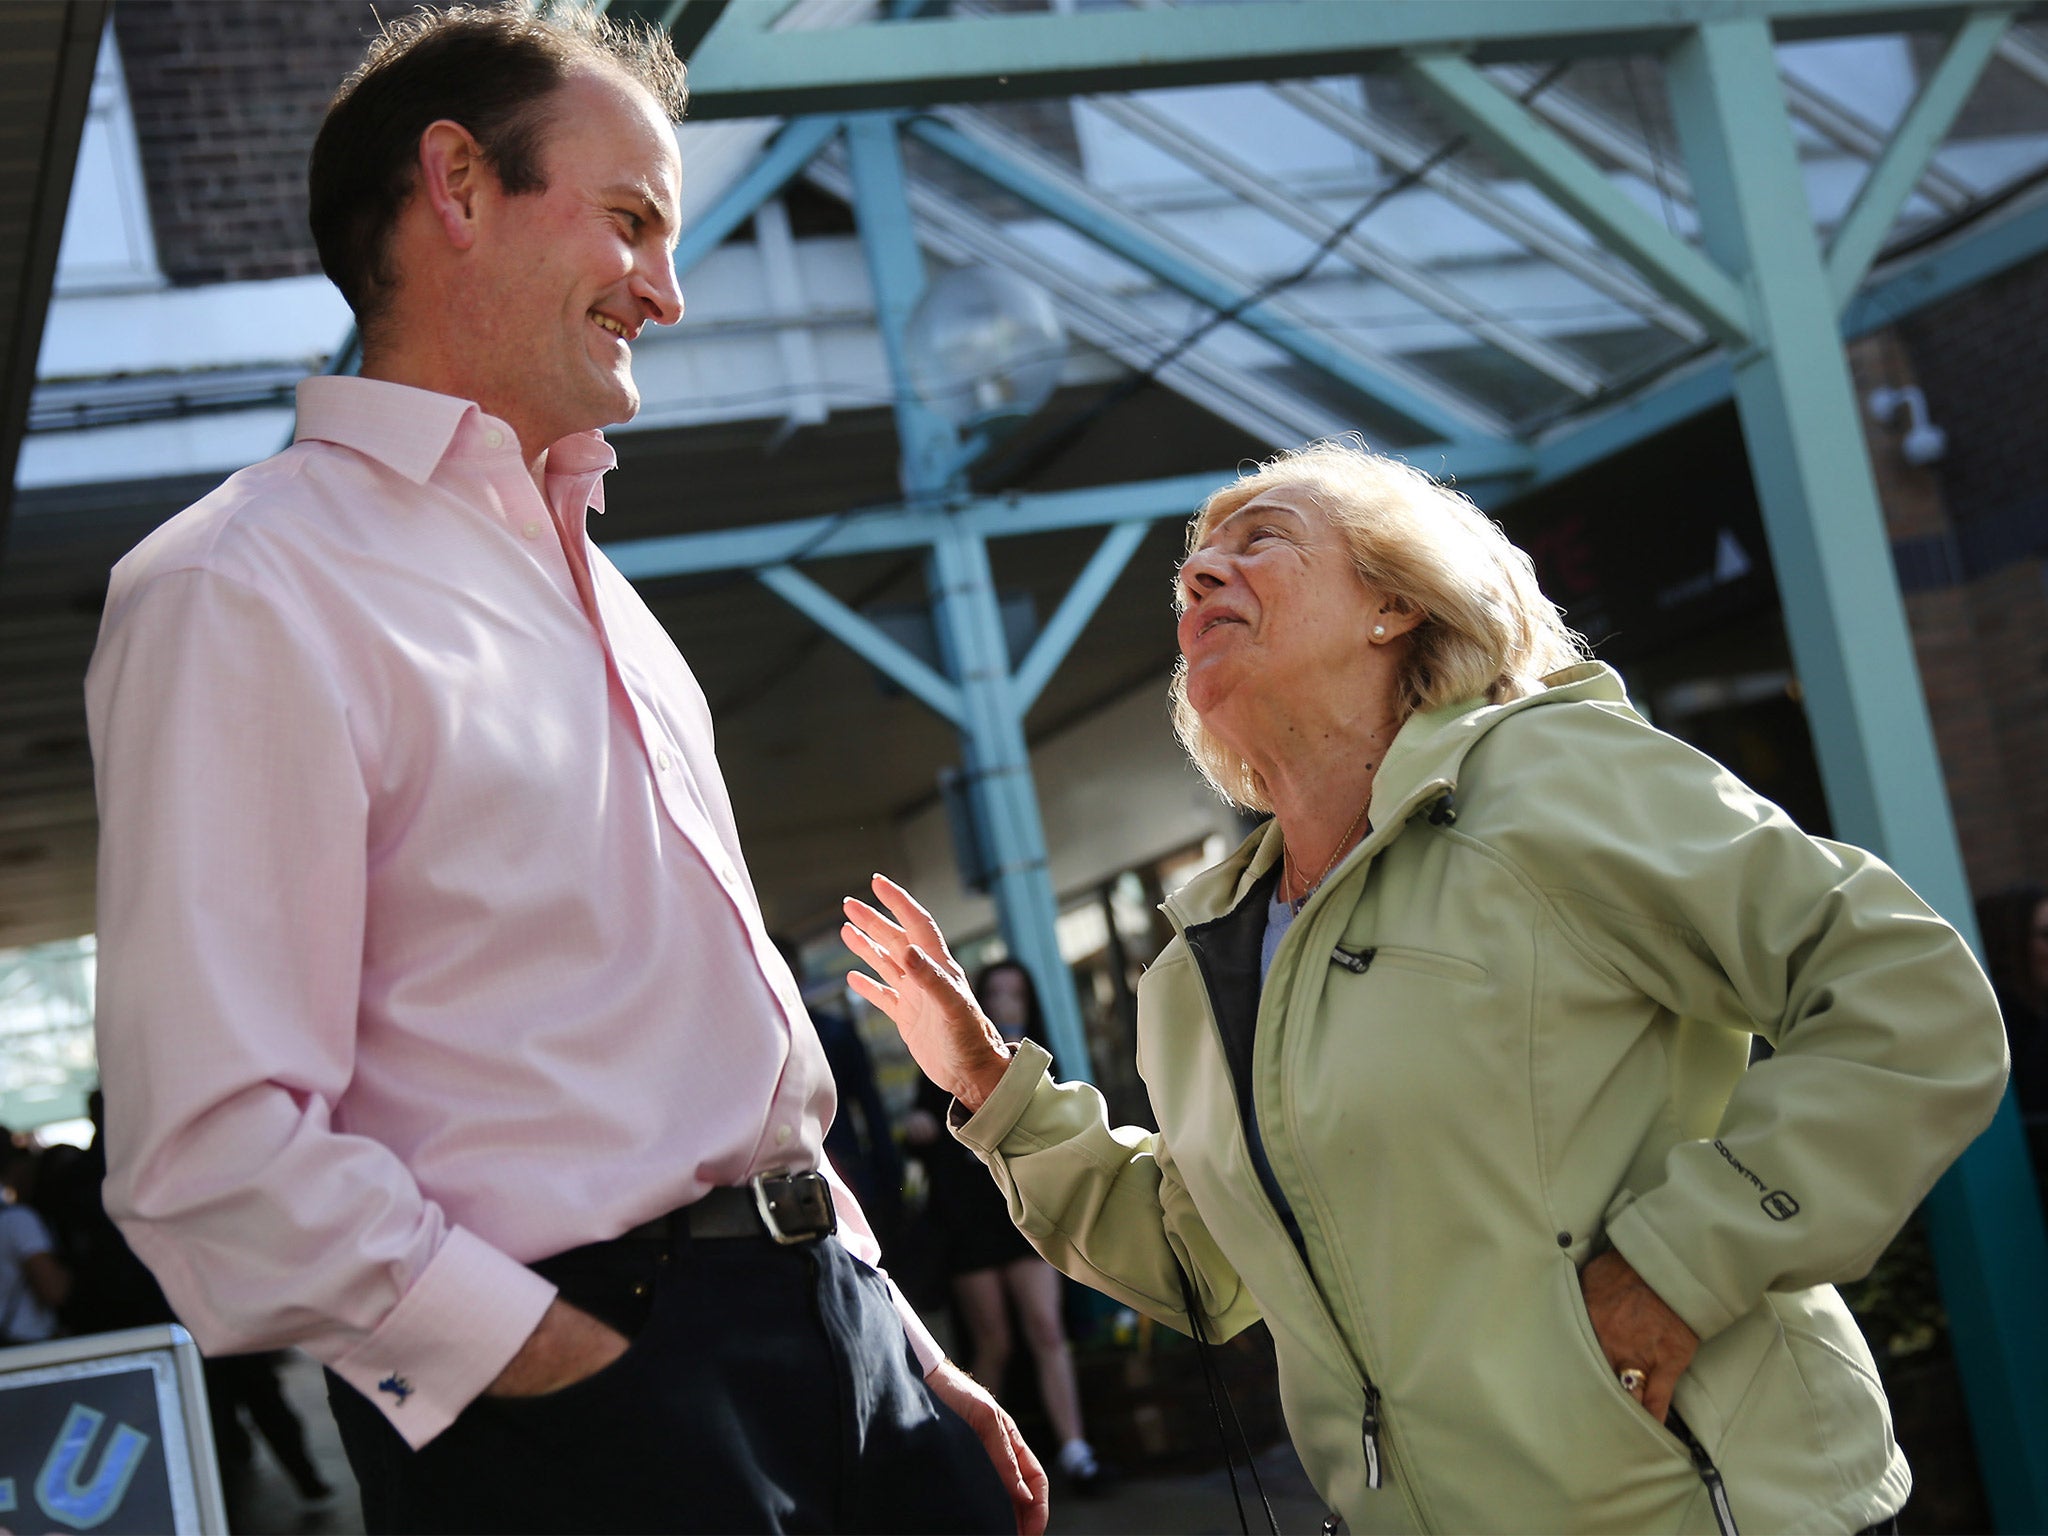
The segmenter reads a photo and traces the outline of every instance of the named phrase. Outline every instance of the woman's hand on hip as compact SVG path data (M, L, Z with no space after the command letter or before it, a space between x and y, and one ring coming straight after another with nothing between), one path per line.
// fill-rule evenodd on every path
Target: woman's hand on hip
M1678 1379L1688 1367L1700 1343L1697 1334L1673 1312L1619 1253L1611 1250L1594 1257L1579 1274L1587 1314L1608 1361L1619 1377L1627 1372L1642 1372L1643 1381L1638 1400L1661 1423L1665 1422Z
M878 873L872 882L875 894L891 917L855 898L845 899L842 936L852 951L876 973L849 972L852 989L891 1018L919 1066L935 1084L956 1096L970 1113L979 1109L1009 1066L1010 1057L997 1030L982 1011L930 914L905 890Z

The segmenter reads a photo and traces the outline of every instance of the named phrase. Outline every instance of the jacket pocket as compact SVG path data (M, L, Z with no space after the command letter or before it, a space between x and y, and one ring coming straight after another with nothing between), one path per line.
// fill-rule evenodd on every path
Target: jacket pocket
M1625 1420L1637 1439L1647 1438L1659 1454L1680 1463L1690 1473L1694 1467L1691 1452L1677 1436L1651 1416L1633 1396L1622 1387L1616 1370L1609 1364L1587 1309L1577 1269L1568 1258L1560 1256L1559 1268L1566 1293L1566 1305L1578 1342L1577 1357L1597 1379L1600 1401Z
M1475 1332L1477 1344L1470 1381L1452 1384L1459 1401L1443 1405L1463 1415L1463 1434L1433 1460L1440 1485L1432 1488L1445 1529L1499 1529L1502 1496L1511 1497L1520 1529L1595 1532L1677 1531L1684 1526L1700 1486L1687 1449L1625 1393L1599 1349L1570 1260L1561 1254L1524 1273L1536 1289L1535 1305L1513 1306ZM1405 1444L1401 1386L1390 1385L1392 1434L1398 1451L1424 1449ZM1470 1463L1482 1453L1490 1472L1473 1481Z
M1362 974L1367 970L1381 966L1388 966L1471 983L1485 983L1489 974L1483 966L1462 957L1418 948L1386 944L1354 947L1347 941L1336 953L1350 958L1346 968Z

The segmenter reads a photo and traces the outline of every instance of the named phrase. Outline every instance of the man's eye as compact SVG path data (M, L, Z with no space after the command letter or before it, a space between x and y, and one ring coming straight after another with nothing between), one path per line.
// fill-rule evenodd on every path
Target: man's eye
M642 216L628 209L614 209L615 214L623 221L630 233L637 235L644 223Z

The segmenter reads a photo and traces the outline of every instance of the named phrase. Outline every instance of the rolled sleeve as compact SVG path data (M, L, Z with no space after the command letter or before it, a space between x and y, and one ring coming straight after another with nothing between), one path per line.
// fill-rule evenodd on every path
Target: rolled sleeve
M1530 711L1527 756L1571 765L1546 783L1549 822L1573 828L1570 858L1504 837L1501 848L1525 868L1548 870L1544 891L1575 938L1673 1016L1767 1038L1775 1052L1734 1080L1713 1135L1675 1142L1657 1170L1610 1208L1606 1236L1694 1332L1709 1338L1752 1309L1766 1292L1853 1280L1866 1272L1940 1174L1992 1118L2007 1073L2004 1039L1991 989L1962 938L1871 853L1810 837L1717 764L1618 709ZM1545 754L1543 732L1560 732Z
M1035 1042L1027 1039L1017 1044L1010 1064L980 1109L968 1115L956 1100L949 1117L949 1127L957 1139L986 1163L1024 1117L1042 1081L1049 1079L1051 1055Z

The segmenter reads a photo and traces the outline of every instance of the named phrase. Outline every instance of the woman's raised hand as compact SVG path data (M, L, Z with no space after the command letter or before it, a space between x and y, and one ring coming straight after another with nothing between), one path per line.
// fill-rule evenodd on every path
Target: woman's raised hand
M850 972L847 980L854 991L892 1018L919 1067L941 1088L951 1092L970 1113L979 1109L1009 1065L1010 1057L1000 1035L977 1004L966 978L929 913L903 888L878 873L871 884L888 915L851 896L842 903L847 919L841 933L848 947L876 973Z

